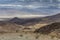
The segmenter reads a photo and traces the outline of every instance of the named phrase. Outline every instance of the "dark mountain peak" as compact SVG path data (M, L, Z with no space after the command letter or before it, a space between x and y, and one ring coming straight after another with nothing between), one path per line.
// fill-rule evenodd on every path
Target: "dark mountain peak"
M23 21L23 19L21 18L16 17L12 18L9 22L16 23L17 24L21 24Z
M14 17L13 19L20 19L18 17Z
M17 18L19 17L15 17L13 18Z
M15 17L10 20L11 21L18 21L23 20L17 17Z

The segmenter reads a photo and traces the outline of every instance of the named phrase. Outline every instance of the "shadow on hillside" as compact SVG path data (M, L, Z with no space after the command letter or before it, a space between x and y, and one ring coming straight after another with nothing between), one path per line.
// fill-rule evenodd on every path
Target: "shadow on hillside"
M37 33L48 34L57 30L60 29L60 22L55 22L57 23L54 23L47 25L35 30L34 33Z

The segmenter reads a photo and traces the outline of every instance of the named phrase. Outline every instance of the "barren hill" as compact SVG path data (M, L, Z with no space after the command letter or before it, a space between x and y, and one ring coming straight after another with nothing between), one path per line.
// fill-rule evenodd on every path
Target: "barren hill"
M57 23L54 23L47 25L35 30L36 33L39 33L48 34L55 31L58 32L60 32L60 22L55 22Z

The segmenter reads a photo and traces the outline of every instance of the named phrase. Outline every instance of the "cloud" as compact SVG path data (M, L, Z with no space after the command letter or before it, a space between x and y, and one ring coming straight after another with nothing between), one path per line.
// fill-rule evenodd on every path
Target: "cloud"
M42 8L46 8L50 6L37 5L22 5L10 4L0 4L0 7L4 7L13 8L24 8L33 9Z
M59 1L60 3L60 0L58 0Z
M57 7L57 8L60 8L60 5L58 4L58 6L56 6L57 5L52 3L51 4L38 3L39 2L25 3L25 6L24 3L21 2L21 4L19 3L18 4L15 4L16 2L15 3L12 3L13 4L9 3L9 4L0 4L0 8L7 8L8 9L8 8L17 9L17 10L21 11L21 10L25 12L27 10L27 12L33 11L32 12L36 12L34 14L38 14L37 12L39 12L39 14L44 14L45 15L46 14L46 15L49 15L52 14L54 12L54 13L58 10L56 10L55 9L53 10L53 8L52 7ZM7 16L7 14L9 14L9 15L15 15L15 14L18 16L19 14L17 15L17 13L20 13L20 12L17 12L15 13L15 12L12 12L13 14L11 14L11 12L8 12L9 13L3 14ZM30 14L33 14L33 13L30 13L30 14L29 13L25 13L30 15ZM45 10L45 9L48 9L48 10ZM21 1L24 1L24 0ZM50 8L50 9L47 8ZM58 11L59 12L60 10ZM51 8L50 7L51 7ZM52 9L51 9L52 8ZM51 9L51 10L50 9ZM5 12L4 12L5 13ZM23 14L24 14L24 13ZM47 14L48 13L48 14Z
M42 13L38 14L33 13L35 14L32 13L19 11L17 10L0 10L0 18L7 18L18 17L24 18L29 17L41 17L48 16L43 14Z
M15 15L11 16L10 14L10 16L6 15L2 16L0 16L0 18L10 18L17 17L24 18L28 18L39 17L43 17L48 15Z
M7 7L5 6L10 7L23 7L23 5L19 5L11 4L0 4L1 7Z

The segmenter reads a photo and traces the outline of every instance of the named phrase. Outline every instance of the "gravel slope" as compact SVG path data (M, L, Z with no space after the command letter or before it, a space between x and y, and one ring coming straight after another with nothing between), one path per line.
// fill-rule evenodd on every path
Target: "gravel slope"
M46 35L37 35L33 33L8 33L4 34L0 34L0 40L60 40L60 39L59 39L55 37L54 38L50 36Z

